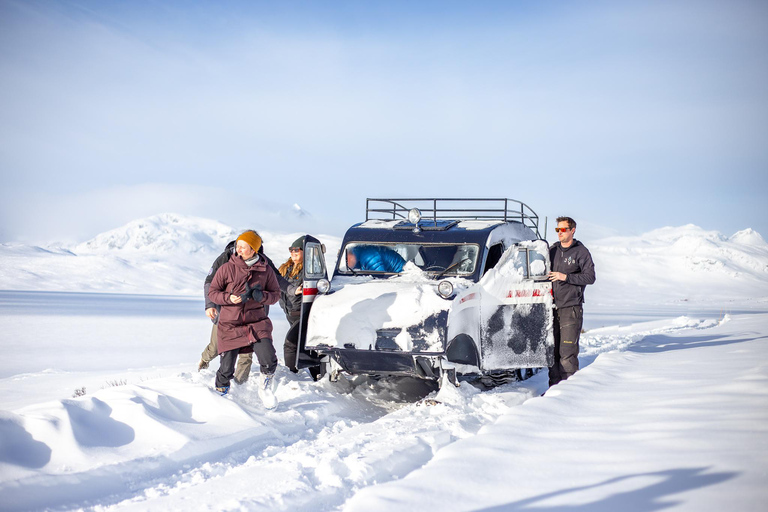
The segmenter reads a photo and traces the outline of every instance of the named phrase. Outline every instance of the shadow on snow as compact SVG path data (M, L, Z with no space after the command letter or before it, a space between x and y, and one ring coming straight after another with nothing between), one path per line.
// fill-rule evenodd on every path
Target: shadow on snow
M726 335L694 336L688 337L674 337L660 334L647 336L628 347L626 351L640 353L659 353L677 350L716 346L723 346L768 338L764 336L752 338L731 339Z
M532 510L539 512L613 512L617 511L628 512L649 512L666 509L680 504L682 500L673 500L671 496L685 492L717 484L735 478L739 473L731 472L707 473L708 468L682 468L655 472L633 474L609 479L599 483L552 492L502 505L481 509L482 512L508 512ZM586 491L595 491L615 485L630 484L629 480L634 478L653 479L659 481L633 490L616 492L599 500L585 503L563 504L575 501L577 496L568 497L568 495ZM554 504L545 504L550 500L554 500Z

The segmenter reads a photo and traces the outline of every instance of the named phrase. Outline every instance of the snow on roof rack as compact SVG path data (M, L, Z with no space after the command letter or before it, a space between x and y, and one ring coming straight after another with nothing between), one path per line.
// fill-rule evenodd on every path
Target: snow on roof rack
M423 220L431 220L436 223L440 220L486 220L517 221L533 229L539 237L539 217L529 206L517 200L502 198L498 199L484 198L422 198L388 199L366 198L366 220L406 220L409 212L412 208L417 208L421 211Z

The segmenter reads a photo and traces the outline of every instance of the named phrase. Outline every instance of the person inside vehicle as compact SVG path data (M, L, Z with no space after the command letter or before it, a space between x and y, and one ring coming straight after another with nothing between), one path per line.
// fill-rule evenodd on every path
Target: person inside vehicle
M280 291L278 280L274 271L258 253L262 245L262 238L255 231L246 231L237 238L236 245L237 255L232 257L218 269L211 283L208 296L214 304L221 306L218 324L218 350L221 360L215 383L216 389L221 394L227 394L234 372L236 359L240 352L255 352L260 365L262 378L259 384L259 393L266 405L265 395L273 395L274 375L277 365L277 358L272 339L272 324L265 310L265 306L276 303L279 299Z
M387 247L375 245L358 245L347 248L346 254L347 262L347 268L351 270L375 271L397 273L401 272L406 262L397 252Z

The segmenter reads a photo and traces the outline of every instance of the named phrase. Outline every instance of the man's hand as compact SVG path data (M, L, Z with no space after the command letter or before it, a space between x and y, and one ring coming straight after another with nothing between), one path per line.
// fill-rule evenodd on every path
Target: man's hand
M567 277L567 275L559 272L550 272L548 278L551 281L566 281Z
M205 311L207 317L212 320L215 319L218 313L216 309L217 308L207 308Z
M238 304L243 301L242 300L240 296L234 295L230 295L229 300L234 304Z

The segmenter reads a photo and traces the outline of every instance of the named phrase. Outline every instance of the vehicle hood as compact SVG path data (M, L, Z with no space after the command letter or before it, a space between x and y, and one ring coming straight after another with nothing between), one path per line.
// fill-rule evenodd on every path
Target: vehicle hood
M331 294L317 297L312 308L308 325L306 347L356 348L362 350L374 350L377 346L384 350L412 352L440 352L444 350L447 318L452 301L444 299L437 293L438 281L425 277L420 272L384 279L376 279L364 277L335 278ZM462 284L454 282L455 287Z

